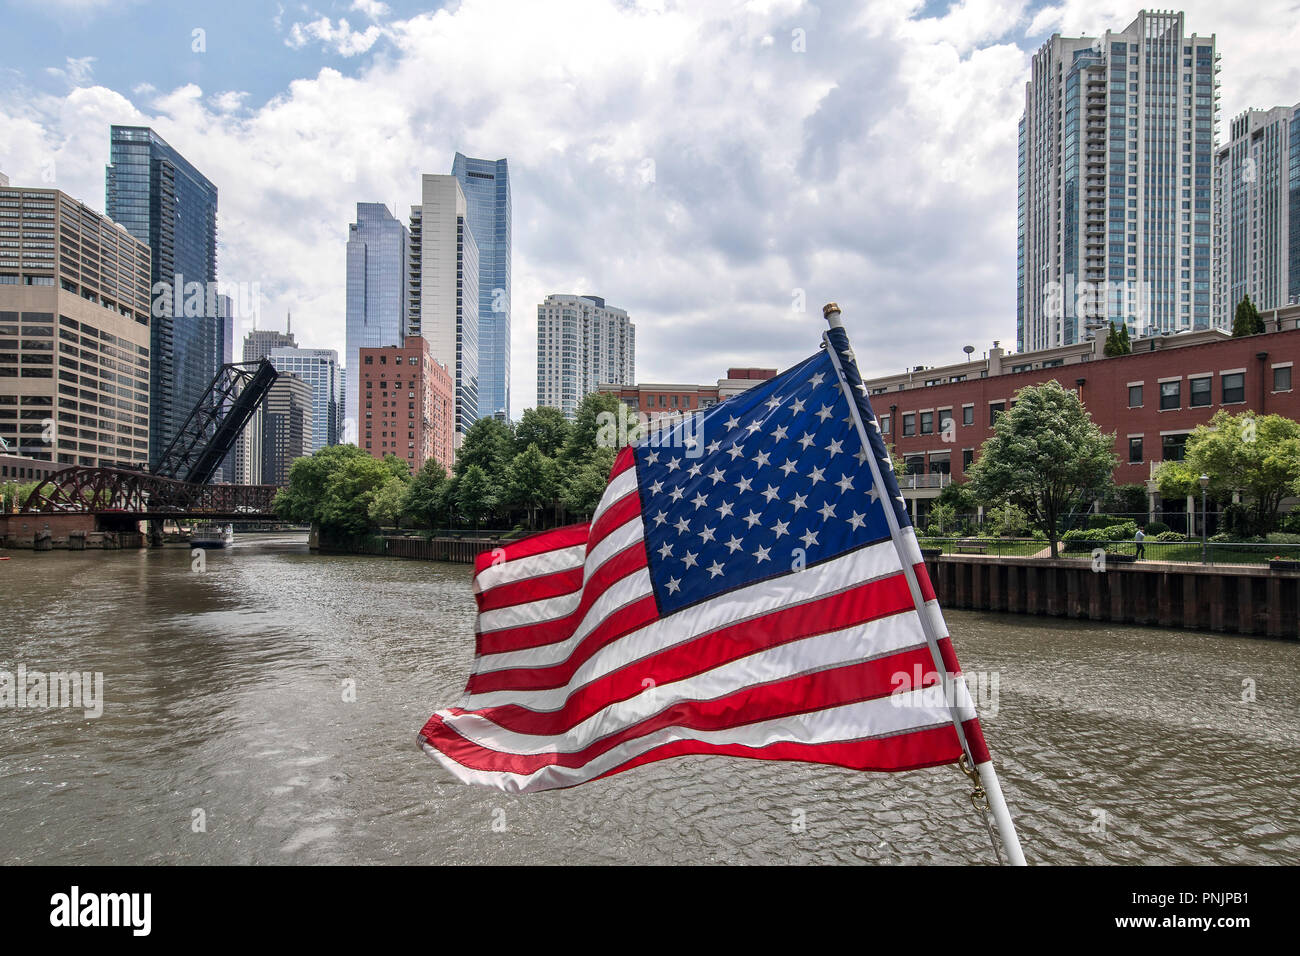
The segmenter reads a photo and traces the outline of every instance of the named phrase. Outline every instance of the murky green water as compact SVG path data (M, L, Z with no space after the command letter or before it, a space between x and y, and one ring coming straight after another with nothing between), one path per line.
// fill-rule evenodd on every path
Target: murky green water
M460 697L471 656L473 607L467 567L309 554L303 537L244 536L232 551L209 553L205 572L193 572L189 550L87 554L10 552L0 567L0 669L102 671L106 704L98 720L70 710L0 709L0 863L665 862L695 863L991 862L987 833L969 805L964 780L953 767L891 775L713 757L663 762L572 790L515 797L433 782L428 759L416 749L415 734L431 711ZM996 709L983 708L984 724L1030 863L1293 863L1300 855L1300 645L1257 639L955 611L947 615L966 671L997 673ZM344 701L344 681L355 681L356 702ZM1253 682L1255 700L1243 701L1245 682Z

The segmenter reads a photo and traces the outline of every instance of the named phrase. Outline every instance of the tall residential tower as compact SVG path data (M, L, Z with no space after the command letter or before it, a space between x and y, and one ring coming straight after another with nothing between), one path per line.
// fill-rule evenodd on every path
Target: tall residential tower
M1107 321L1127 323L1135 335L1209 327L1215 320L1211 310L1214 138L1218 97L1216 39L1186 33L1182 13L1143 11L1124 31L1096 37L1051 37L1034 56L1019 130L1017 348L1022 351L1078 342L1105 328Z
M479 253L478 301L479 344L478 416L508 419L510 413L511 333L511 192L507 159L489 160L470 158L458 152L454 159L452 173L459 182L467 200L470 225Z
M538 342L537 405L559 408L572 419L583 397L602 384L635 385L635 327L624 310L608 306L603 297L551 294L538 307Z
M214 378L223 343L217 291L217 187L149 127L111 126L110 163L106 170L106 214L152 250L152 301L149 463L156 463Z

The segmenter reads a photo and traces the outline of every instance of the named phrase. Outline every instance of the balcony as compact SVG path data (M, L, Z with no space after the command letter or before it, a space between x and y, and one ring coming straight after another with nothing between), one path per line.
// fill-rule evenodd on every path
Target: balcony
M933 473L929 474L909 474L897 475L900 491L927 489L941 489L951 483L951 475L944 473Z

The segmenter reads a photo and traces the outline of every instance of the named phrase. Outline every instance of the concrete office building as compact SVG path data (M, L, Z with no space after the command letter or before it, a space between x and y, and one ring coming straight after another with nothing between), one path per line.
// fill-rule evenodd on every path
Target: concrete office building
M1230 139L1217 153L1214 312L1217 326L1230 329L1237 305L1247 294L1261 312L1300 301L1300 104L1288 107L1245 111L1230 122Z
M635 384L635 327L624 310L609 306L602 297L552 293L538 307L538 352L537 405L557 407L572 419L584 395L596 391L600 384L628 386Z
M244 484L264 484L262 471L263 457L265 399L249 420L235 446L234 453L234 482ZM278 348L296 348L296 341L290 331L262 330L254 329L246 334L242 351L242 361L248 363L270 358L271 352Z
M293 461L311 454L313 438L313 391L306 382L292 374L281 374L265 396L263 407L263 422L261 438L261 483L286 486Z
M1186 32L1182 13L1143 11L1125 30L1094 37L1051 37L1034 56L1019 131L1017 295L1017 350L1036 350L1083 341L1105 328L1107 321L1127 323L1133 336L1205 328L1215 323L1211 302L1214 157L1219 67L1214 38Z
M0 187L0 433L9 453L62 465L146 467L149 460L150 305L150 253L147 245L104 216L57 189Z
M453 375L456 392L456 444L479 416L479 251L469 223L469 207L464 193L455 175L423 175L421 203L411 208L407 335L425 339L434 361L446 367Z
M268 357L278 372L292 374L305 382L311 390L313 398L313 429L312 452L340 443L342 391L336 350L283 347L272 348Z

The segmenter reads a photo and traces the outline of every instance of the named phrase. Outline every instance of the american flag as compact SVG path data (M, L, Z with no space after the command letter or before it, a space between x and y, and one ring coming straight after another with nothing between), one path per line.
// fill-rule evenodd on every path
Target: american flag
M542 533L479 556L473 581L478 611L475 663L460 705L435 712L418 735L422 748L457 780L518 792L568 787L669 757L708 754L823 763L862 770L894 771L957 762L964 753L957 720L976 764L990 759L874 417L841 329L826 340L850 359L837 364L828 347L781 375L621 450L591 523ZM847 395L852 397L870 440L863 447ZM941 679L923 616L949 676ZM916 602L904 566L912 567L921 600ZM885 509L892 508L899 531L892 535Z

